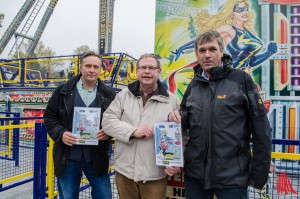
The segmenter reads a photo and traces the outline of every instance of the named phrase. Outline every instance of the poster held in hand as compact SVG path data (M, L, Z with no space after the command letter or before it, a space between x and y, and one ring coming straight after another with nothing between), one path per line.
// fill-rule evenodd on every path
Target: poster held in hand
M155 123L154 126L155 147L156 161L156 165L163 166L174 166L183 167L183 156L182 137L181 124L178 124L174 122L163 122L159 123Z
M97 134L100 128L100 124L101 108L80 107L74 107L73 124L72 132L77 139L75 144L80 145L98 145L98 141L96 137Z

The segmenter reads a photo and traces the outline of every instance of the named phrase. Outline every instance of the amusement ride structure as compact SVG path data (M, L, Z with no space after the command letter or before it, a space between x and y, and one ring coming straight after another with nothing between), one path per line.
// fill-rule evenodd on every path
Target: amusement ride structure
M15 42L9 53L8 57L12 57L16 55L20 46L21 46L25 38L26 39L30 40L30 44L26 52L28 58L33 54L34 50L38 43L48 23L59 0L51 0L50 1L36 30L34 36L27 35L29 31L32 27L33 22L37 19L40 12L45 3L50 0L27 0L25 2L9 26L0 40L0 55L11 39L15 36ZM106 53L110 53L111 49L112 32L113 20L113 16L114 4L115 0L99 0L99 31L98 42L99 50L98 48L100 54ZM23 21L26 21L18 33L17 31L19 28Z
M7 60L1 60L0 65L0 87L55 87L65 81L70 77L78 73L79 63L79 55L73 55L69 56L46 57L34 58L30 58ZM9 26L0 40L0 55L9 42L14 36L15 42L8 54L8 58L19 57L19 49L25 39L29 40L29 46L26 50L26 57L32 57L32 55L58 2L58 0L26 0L21 8ZM124 53L111 53L113 17L114 4L115 0L100 0L99 5L99 23L98 46L99 54L103 54L103 64L100 78L112 86L116 82L126 84L137 79L135 74L136 68L136 59ZM38 19L41 19L37 28L33 36L29 35L29 30L33 29L33 22ZM47 1L49 3L42 17L38 17L42 9L46 4Z
M57 192L55 186L55 179L53 175L53 165L52 158L47 158L47 151L52 152L53 142L47 138L44 128L40 128L41 132L34 125L42 125L43 120L42 117L47 103L56 87L67 81L71 77L79 73L80 55L71 55L33 58L33 53L59 0L26 0L21 8L0 40L0 57L9 42L9 41L15 38L15 42L9 53L9 60L0 59L0 172L0 195L6 198L6 196L1 195L4 191L9 190L32 181L34 185L32 191L28 191L23 197L42 198L57 198ZM102 65L100 73L100 79L105 83L113 87L116 92L131 82L137 80L136 71L136 59L125 53L111 53L111 48L113 13L114 0L100 0L99 19L98 50L102 57ZM25 39L29 41L29 46L26 51L26 58L20 58L19 53L19 48ZM41 20L35 33L32 37L29 30L34 27L33 22L41 18ZM85 178L82 178L81 190L87 190L90 185ZM42 17L38 17L47 1L49 3ZM113 168L110 168L110 175L113 175ZM0 14L0 23L3 18L3 14ZM118 198L115 190L114 198ZM81 191L81 196L86 193ZM15 197L10 195L8 197Z
M261 87L260 94L268 107L268 116L272 130L273 145L272 164L269 174L269 180L261 192L249 189L250 198L283 198L299 198L300 192L300 92L300 0L244 0L252 3L252 8L244 7L238 14L251 11L256 13L255 29L261 43L260 47L268 54L267 43L272 41L277 43L277 52L259 65L251 68L253 80ZM65 82L71 77L79 73L80 55L10 59L0 61L0 160L6 164L0 164L0 169L8 173L3 178L0 174L0 193L31 181L34 181L33 198L56 198L57 194L53 172L51 158L46 158L47 151L51 151L51 141L47 140L45 130L35 123L42 122L43 112L55 88ZM191 28L205 3L206 9L210 3L216 7L216 12L220 11L225 2L235 3L231 0L156 0L155 53L161 56L162 78L171 92L176 93L180 98L193 75L192 64L196 63L193 46L192 50L178 51L177 55L180 59L176 60L174 54L181 46L196 38L197 34L192 31L198 28ZM136 59L124 53L111 53L113 14L115 0L100 0L99 13L98 50L103 59L100 77L102 81L118 90L137 79L136 72ZM0 57L10 40L15 39L14 44L9 53L8 57L18 57L19 48L25 39L30 41L26 52L27 57L31 57L59 0L26 0L0 40ZM170 189L169 198L185 198L184 179L182 175L174 175L168 183ZM250 39L245 39L241 37L236 44L241 49L246 45L252 44ZM33 21L41 19L34 35L29 35L29 31L33 26ZM24 172L18 170L24 162L30 167ZM48 5L42 17L37 17L41 12L48 1ZM33 153L37 159L27 158ZM116 192L114 199L119 199ZM0 28L2 16L0 12ZM87 185L83 183L83 191ZM33 163L38 166L32 168ZM254 55L251 50L249 55ZM31 164L27 163L31 159Z

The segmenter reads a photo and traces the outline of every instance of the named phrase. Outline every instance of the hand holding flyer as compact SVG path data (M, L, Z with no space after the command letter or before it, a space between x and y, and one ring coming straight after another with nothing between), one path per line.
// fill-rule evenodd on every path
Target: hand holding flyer
M74 108L73 126L72 131L77 140L75 144L82 145L98 145L98 141L96 135L100 128L100 124L101 108L78 107L77 107Z
M178 124L174 122L162 122L160 123L155 123L154 126L155 147L156 161L156 165L165 166L175 166L182 167L183 165L183 156L182 137L181 124Z

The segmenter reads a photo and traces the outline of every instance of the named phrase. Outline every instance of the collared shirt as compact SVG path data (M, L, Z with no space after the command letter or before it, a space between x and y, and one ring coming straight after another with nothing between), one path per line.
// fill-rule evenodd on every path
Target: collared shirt
M158 92L157 85L156 86L151 93L149 93L146 97L144 94L141 88L140 87L140 92L143 102L143 106L145 106L146 102L155 94Z
M209 80L209 78L205 72L204 70L203 70L201 75L204 79ZM221 66L223 66L223 62L221 62Z
M205 72L204 70L203 70L201 75L204 79L209 80L209 78Z
M97 82L93 89L89 90L86 89L83 83L81 77L80 79L77 83L76 86L79 93L82 99L86 105L87 106L88 106L95 100L97 91L98 81Z

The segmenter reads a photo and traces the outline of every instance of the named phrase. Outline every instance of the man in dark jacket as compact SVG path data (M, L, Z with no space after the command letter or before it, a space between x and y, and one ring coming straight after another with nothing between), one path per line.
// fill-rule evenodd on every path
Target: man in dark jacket
M83 170L92 188L92 198L111 199L111 191L110 180L108 175L109 157L108 151L109 147L109 138L102 129L97 132L98 145L80 145L76 144L76 138L72 132L74 107L80 107L101 108L101 121L102 114L110 104L115 96L113 89L107 86L98 78L100 74L100 70L102 63L102 58L93 52L88 52L82 55L80 62L80 70L81 74L73 77L67 82L56 89L48 103L47 107L44 114L44 121L47 133L55 143L53 151L55 174L58 179L60 197L67 199L74 199L79 197L80 182Z
M196 54L199 65L194 68L195 76L187 88L182 101L180 112L174 111L169 114L169 120L182 123L183 132L188 135L188 141L184 155L185 159L185 187L187 199L212 199L214 194L220 199L244 199L248 198L248 193L247 188L249 185L261 190L266 182L267 182L271 159L271 130L264 105L253 81L251 77L241 70L233 69L231 59L229 55L224 54L224 46L222 38L218 32L211 30L203 33L198 36L195 42L195 46ZM250 141L251 136L253 139L253 154L251 156Z

